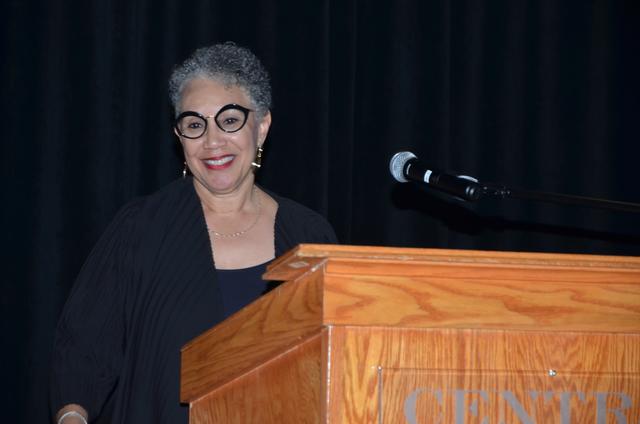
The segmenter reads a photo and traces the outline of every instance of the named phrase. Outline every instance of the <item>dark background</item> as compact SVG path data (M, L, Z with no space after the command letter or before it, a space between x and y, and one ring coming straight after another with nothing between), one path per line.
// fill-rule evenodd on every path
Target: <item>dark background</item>
M231 39L256 51L271 73L274 92L273 122L259 179L264 186L320 211L332 222L342 243L424 247L640 255L640 215L507 199L486 199L471 206L411 184L394 183L388 171L389 158L399 150L411 150L434 167L516 187L640 203L637 171L640 111L640 15L637 1L381 1L329 0L319 1L83 0L41 2L5 0L1 18L3 235L2 330L2 422L46 422L48 363L57 316L84 258L118 208L135 196L149 193L180 176L182 160L173 135L166 83L171 68L197 47Z

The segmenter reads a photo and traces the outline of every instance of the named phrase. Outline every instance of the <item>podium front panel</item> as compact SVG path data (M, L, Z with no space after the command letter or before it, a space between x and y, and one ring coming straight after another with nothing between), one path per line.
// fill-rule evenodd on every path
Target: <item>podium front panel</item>
M331 406L328 423L476 423L480 424L521 423L640 423L640 335L628 334L522 332L479 330L461 330L336 327L332 329L332 358L330 398L341 400Z

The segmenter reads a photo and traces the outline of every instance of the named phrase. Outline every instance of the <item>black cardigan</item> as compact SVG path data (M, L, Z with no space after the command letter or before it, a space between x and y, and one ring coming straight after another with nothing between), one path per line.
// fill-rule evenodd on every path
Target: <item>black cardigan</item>
M112 423L187 423L188 407L179 404L180 349L185 343L222 320L221 303L204 215L191 178L176 181L152 195L135 200L122 208L94 248L83 267L67 301L57 328L52 360L51 409L54 414L65 404L76 403L87 409L92 419L100 415L107 399L112 398ZM278 203L274 232L276 257L299 243L336 243L334 231L323 217L300 204L270 193Z

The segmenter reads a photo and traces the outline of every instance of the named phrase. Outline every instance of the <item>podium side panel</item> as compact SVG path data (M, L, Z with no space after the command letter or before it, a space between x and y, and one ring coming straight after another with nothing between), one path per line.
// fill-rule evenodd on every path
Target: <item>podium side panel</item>
M190 404L190 424L229 423L245 424L250 423L272 424L301 423L318 424L323 422L325 392L322 385L325 380L322 376L327 368L322 364L323 348L326 353L326 331L322 331L289 350L269 360L258 367L222 386L204 397Z
M286 282L190 342L182 349L181 378L181 402L190 403L204 396L217 387L221 386L281 353L322 329L322 267L318 269L305 274L298 280Z

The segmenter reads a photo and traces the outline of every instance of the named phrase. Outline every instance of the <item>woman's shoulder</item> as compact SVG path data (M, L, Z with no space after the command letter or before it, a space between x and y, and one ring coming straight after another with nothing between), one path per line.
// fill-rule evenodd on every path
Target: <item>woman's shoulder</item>
M129 201L120 208L107 228L106 237L127 239L132 246L142 246L150 252L169 243L180 244L188 244L192 242L206 242L206 232L201 231L204 227L204 219L190 178L172 182L150 194L137 197Z
M278 204L278 213L284 217L302 221L311 220L316 220L327 221L321 214L310 208L292 199L269 192L269 193Z
M109 225L110 228L128 232L138 232L139 230L150 229L172 225L184 215L197 218L198 203L193 200L194 195L192 185L186 179L173 181L152 193L135 197L120 207ZM185 214L186 210L191 213Z
M268 192L278 204L278 208L276 216L276 234L282 235L286 234L288 239L293 243L337 243L337 238L332 226L323 215L312 209L292 199Z

